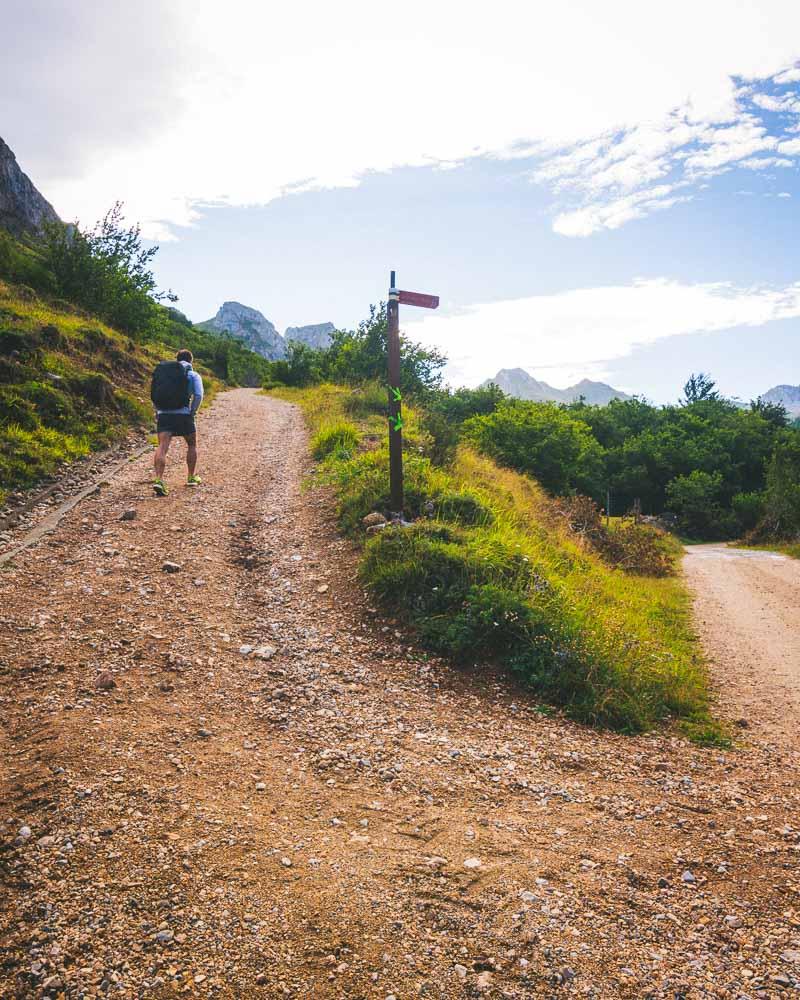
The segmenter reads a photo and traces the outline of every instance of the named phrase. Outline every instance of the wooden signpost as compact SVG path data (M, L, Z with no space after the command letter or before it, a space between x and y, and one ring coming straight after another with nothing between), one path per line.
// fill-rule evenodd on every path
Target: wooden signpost
M396 273L391 271L387 311L388 367L389 401L389 440L390 496L391 512L394 517L402 519L404 503L402 444L402 426L401 361L399 327L399 303L425 308L434 309L440 304L438 296L400 290L396 286Z

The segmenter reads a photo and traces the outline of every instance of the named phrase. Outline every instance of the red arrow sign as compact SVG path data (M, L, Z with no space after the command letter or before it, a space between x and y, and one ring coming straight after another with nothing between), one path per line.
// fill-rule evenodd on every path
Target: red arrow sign
M399 302L403 304L411 305L424 308L435 309L439 307L439 297L437 296L414 292L399 290Z

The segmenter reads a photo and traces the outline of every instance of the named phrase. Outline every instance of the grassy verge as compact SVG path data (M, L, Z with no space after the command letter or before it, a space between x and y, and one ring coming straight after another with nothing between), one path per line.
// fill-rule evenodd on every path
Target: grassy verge
M426 444L415 411L406 409L406 514L419 520L411 529L385 528L365 541L361 573L364 583L383 604L412 623L426 647L464 663L496 661L511 667L532 690L577 720L630 732L643 731L667 720L678 720L685 732L701 742L723 743L725 737L710 717L706 671L691 626L689 597L677 577L652 578L632 575L611 567L565 524L555 504L535 482L461 446L448 469L435 468L424 456ZM360 392L335 386L320 386L305 390L278 390L275 394L302 406L313 435L312 447L320 460L317 478L336 487L340 528L347 533L360 536L362 516L388 507L387 459L384 441L386 426L381 396L371 387ZM672 558L679 558L678 545L672 547Z
M71 305L42 298L29 288L0 281L0 504L10 490L29 488L65 463L112 444L133 429L152 425L152 409L149 398L149 375L156 362L175 353L163 344L138 344ZM209 400L221 384L203 372Z

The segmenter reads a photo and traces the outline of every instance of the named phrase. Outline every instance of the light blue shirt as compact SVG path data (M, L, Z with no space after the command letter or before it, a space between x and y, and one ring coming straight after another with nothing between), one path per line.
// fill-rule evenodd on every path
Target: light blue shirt
M184 361L179 362L188 370L189 390L191 398L190 403L191 404L178 409L162 410L157 411L158 414L179 414L184 415L195 414L201 403L204 395L203 385L201 376L193 370L191 363Z

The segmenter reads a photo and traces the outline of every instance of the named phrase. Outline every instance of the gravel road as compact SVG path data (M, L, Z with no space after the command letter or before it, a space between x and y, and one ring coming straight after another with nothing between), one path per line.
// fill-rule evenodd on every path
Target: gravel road
M175 450L167 477L175 488L167 500L150 495L147 457L132 463L67 515L55 531L0 572L0 997L430 998L757 998L796 997L800 976L800 772L797 747L755 741L731 751L697 748L672 730L635 737L588 730L550 713L489 668L462 673L422 655L400 625L376 612L357 584L357 552L336 534L329 495L301 488L308 466L306 434L297 409L247 389L221 395L200 423L202 489L185 489Z
M695 595L695 612L698 628L710 658L718 692L720 708L728 717L746 722L754 738L779 741L796 747L800 739L800 561L768 551L737 549L720 544L688 547L684 563L686 575Z

